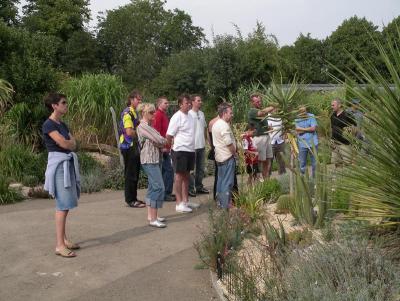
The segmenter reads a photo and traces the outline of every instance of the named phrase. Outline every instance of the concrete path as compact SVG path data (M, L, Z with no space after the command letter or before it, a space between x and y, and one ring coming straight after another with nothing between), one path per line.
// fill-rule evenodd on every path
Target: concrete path
M78 256L73 259L54 256L55 240L54 211L54 201L41 199L29 200L22 203L0 207L0 300L191 300L216 300L216 295L211 286L209 270L198 270L194 268L199 261L192 244L198 239L202 228L206 227L208 195L191 199L204 205L192 214L179 214L175 212L175 204L168 202L161 211L161 215L168 218L167 229L156 229L148 226L146 220L146 209L130 208L124 205L122 191L83 194L80 200L79 207L71 211L68 220L68 230L72 240L81 244L82 249L77 251ZM204 181L210 187L213 181L209 178ZM144 198L145 190L140 190L139 197Z

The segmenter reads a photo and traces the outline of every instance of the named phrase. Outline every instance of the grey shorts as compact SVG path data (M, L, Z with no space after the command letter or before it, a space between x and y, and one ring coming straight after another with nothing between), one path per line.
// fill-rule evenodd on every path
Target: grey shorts
M260 136L257 136L253 137L253 142L255 145L257 149L258 153L258 160L261 161L265 161L268 159L272 159L273 157L273 152L271 142L269 135L264 135Z

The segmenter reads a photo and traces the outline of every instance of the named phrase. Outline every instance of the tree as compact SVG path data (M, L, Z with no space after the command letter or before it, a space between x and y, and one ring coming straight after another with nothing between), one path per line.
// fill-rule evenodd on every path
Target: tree
M67 41L75 31L82 31L84 27L84 24L88 22L90 18L89 0L71 0L67 1L63 0L28 0L26 5L23 8L24 16L22 20L25 27L32 32L39 32L54 36L59 38L63 41Z
M101 70L102 66L100 56L100 51L98 43L96 39L89 33L85 31L75 31L72 35L68 41L64 45L61 56L62 69L65 72L76 75L87 72L95 72Z
M160 70L166 59L171 53L175 53L185 49L190 49L199 47L204 39L204 35L201 28L192 25L191 17L182 11L178 10L171 11L164 8L165 1L157 0L136 0L129 4L107 12L107 15L100 20L98 38L103 49L105 62L110 72L121 74L124 81L137 86L147 86Z
M368 58L372 61L378 62L377 65L379 65L379 58L377 49L374 44L374 39L379 40L380 34L377 30L377 26L363 18L359 19L356 15L346 20L325 40L326 60L332 64L337 68L341 70L347 70L354 73L357 69L357 66L351 58L351 56L357 60L361 60L364 58ZM341 77L334 67L328 66L328 71L334 75Z
M21 1L17 0L2 0L0 3L0 21L2 21L9 26L16 25L18 22L18 10L17 5Z
M300 79L308 83L323 83L325 77L324 72L325 66L324 57L323 44L320 40L311 38L309 32L306 36L302 34L298 37L294 44L293 48L290 48L291 54L288 58L292 69L291 72L293 72L289 77L292 79L296 73Z
M382 34L384 41L387 41L389 39L395 40L399 38L400 26L400 16L399 16L395 18L383 28L382 33Z

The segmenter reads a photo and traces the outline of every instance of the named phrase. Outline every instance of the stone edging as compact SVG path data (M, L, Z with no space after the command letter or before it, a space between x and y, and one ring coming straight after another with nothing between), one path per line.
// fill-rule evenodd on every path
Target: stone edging
M220 286L218 282L217 282L218 280L216 274L211 271L210 269L210 276L212 285L218 296L220 301L228 301L228 300L225 296L223 290Z

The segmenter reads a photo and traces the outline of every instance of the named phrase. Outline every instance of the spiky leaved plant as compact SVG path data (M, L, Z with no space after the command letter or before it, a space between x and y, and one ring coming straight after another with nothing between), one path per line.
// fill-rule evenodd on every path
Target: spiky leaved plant
M400 29L398 29L397 39L385 41L386 45L378 41L374 41L386 70L379 69L367 58L362 61L352 58L359 70L357 73L347 74L345 70L341 72L347 82L351 84L348 88L361 102L364 113L364 124L362 129L365 139L360 149L355 149L356 156L354 165L345 172L346 180L344 184L346 189L352 193L352 201L358 218L379 218L383 225L400 224L400 95L400 46L398 42L400 38ZM355 84L355 81L367 84L370 89L364 89ZM345 82L337 79L340 83Z
M8 82L6 80L0 79L0 115L2 115L10 104L12 99L12 95L14 91L12 85Z

